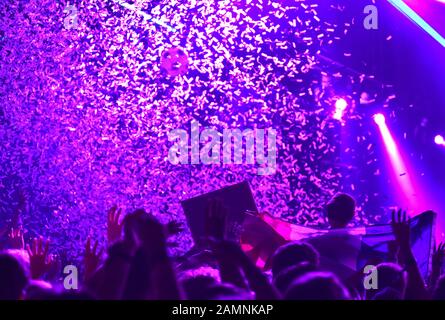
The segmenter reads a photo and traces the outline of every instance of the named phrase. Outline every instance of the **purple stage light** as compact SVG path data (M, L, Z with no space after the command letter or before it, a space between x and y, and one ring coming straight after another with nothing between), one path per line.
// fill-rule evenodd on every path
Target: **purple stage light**
M394 178L400 191L396 191L400 198L399 201L404 205L412 209L417 210L421 204L417 195L416 195L409 171L400 152L396 142L388 126L385 121L385 117L381 112L373 116L374 120L378 127L388 156Z
M436 135L434 141L437 145L440 145L445 146L445 141L444 137L440 135Z
M340 98L336 100L335 105L335 111L333 115L333 118L339 121L342 121L343 119L344 113L348 105L347 101L345 99L341 98Z
M378 113L373 116L373 118L375 122L378 126L381 126L385 124L385 117L382 113Z

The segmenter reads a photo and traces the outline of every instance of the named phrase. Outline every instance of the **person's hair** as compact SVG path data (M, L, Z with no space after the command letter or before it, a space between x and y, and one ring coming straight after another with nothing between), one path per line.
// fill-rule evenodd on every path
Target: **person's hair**
M308 262L314 266L318 266L319 260L319 255L312 245L303 242L299 242L295 241L286 244L278 248L272 257L272 273L275 278L281 272L286 269L290 267L295 266L303 262Z
M356 207L355 201L350 195L342 193L343 194L338 194L331 199L327 205L326 209L327 215L328 220L331 226L337 228L342 228L347 226L352 220L354 216L355 212L355 205Z
M28 281L25 269L17 259L10 255L5 253L0 253L0 300L17 300L21 298L24 290L27 285Z
M402 267L394 263L381 263L376 266L377 278L377 289L372 289L366 290L366 296L368 300L378 299L381 300L388 296L388 300L393 300L399 297L399 299L403 299L405 292L407 281L405 272Z
M280 293L284 294L292 282L299 277L307 273L312 272L317 270L316 266L308 262L303 262L299 264L288 268L279 273L275 278L273 282L275 287L279 290Z
M445 275L442 275L437 282L434 290L433 297L434 300L445 300Z
M285 300L349 300L350 298L349 292L336 276L330 272L310 272L294 280L285 294Z

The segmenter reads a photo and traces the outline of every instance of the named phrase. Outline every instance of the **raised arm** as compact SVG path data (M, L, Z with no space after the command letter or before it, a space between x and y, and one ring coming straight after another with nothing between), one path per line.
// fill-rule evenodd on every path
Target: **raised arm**
M417 263L411 249L410 240L410 226L406 211L398 210L397 214L394 209L392 212L392 222L391 224L395 239L399 248L399 264L405 267L408 275L408 280L405 299L427 299L428 296L424 281L419 270Z
M441 275L441 270L445 256L445 243L443 242L438 245L438 246L434 248L434 251L432 259L432 270L429 283L429 287L431 290L435 288L437 281Z

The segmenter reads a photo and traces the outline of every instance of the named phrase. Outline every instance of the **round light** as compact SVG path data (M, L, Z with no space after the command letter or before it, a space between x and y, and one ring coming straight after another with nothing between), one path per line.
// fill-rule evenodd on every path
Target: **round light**
M444 137L440 135L436 135L434 140L436 144L441 145L445 144L445 141Z
M344 99L342 98L338 98L340 99L336 100L335 104L335 108L338 110L343 111L347 108L347 101Z
M347 108L348 104L346 100L342 98L338 98L335 102L335 111L333 114L333 118L342 122L343 122L343 119L344 113Z
M385 122L385 116L383 114L379 113L373 116L374 120L377 125L383 125Z

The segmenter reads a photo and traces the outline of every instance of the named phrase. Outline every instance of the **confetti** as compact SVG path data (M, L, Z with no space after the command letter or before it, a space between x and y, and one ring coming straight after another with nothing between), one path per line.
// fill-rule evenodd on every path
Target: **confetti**
M257 0L253 1L157 1L154 8L150 1L135 1L135 7L149 15L150 19L111 1L75 1L79 15L77 29L66 30L63 26L65 3L47 0L31 0L24 2L2 2L0 28L4 33L0 47L0 112L1 164L0 181L9 194L0 196L5 203L12 204L11 189L18 186L27 191L29 211L22 217L30 236L40 234L51 238L55 250L69 260L78 260L88 234L94 234L103 244L106 225L106 209L115 204L123 206L127 212L142 206L165 222L172 220L186 221L178 201L244 180L250 181L258 208L305 225L323 225L323 206L331 196L340 191L348 169L339 165L340 131L331 117L331 85L323 82L350 78L336 68L327 67L320 59L321 49L340 39L351 25L339 7L332 7L344 21L327 21L318 16L319 7L308 1ZM210 126L221 132L225 128L275 128L278 132L278 168L275 175L258 177L255 165L174 165L166 161L170 144L167 135L172 129L187 129L192 119L198 120L202 127ZM182 48L184 68L172 76L162 70L172 67L160 58L172 48ZM349 148L349 154L372 154L374 146L365 135L359 141L362 151ZM189 232L180 237L179 253L192 246ZM344 183L354 189L360 190L360 184ZM7 207L1 215L11 217ZM164 26L174 26L174 32ZM357 201L363 206L364 198Z

